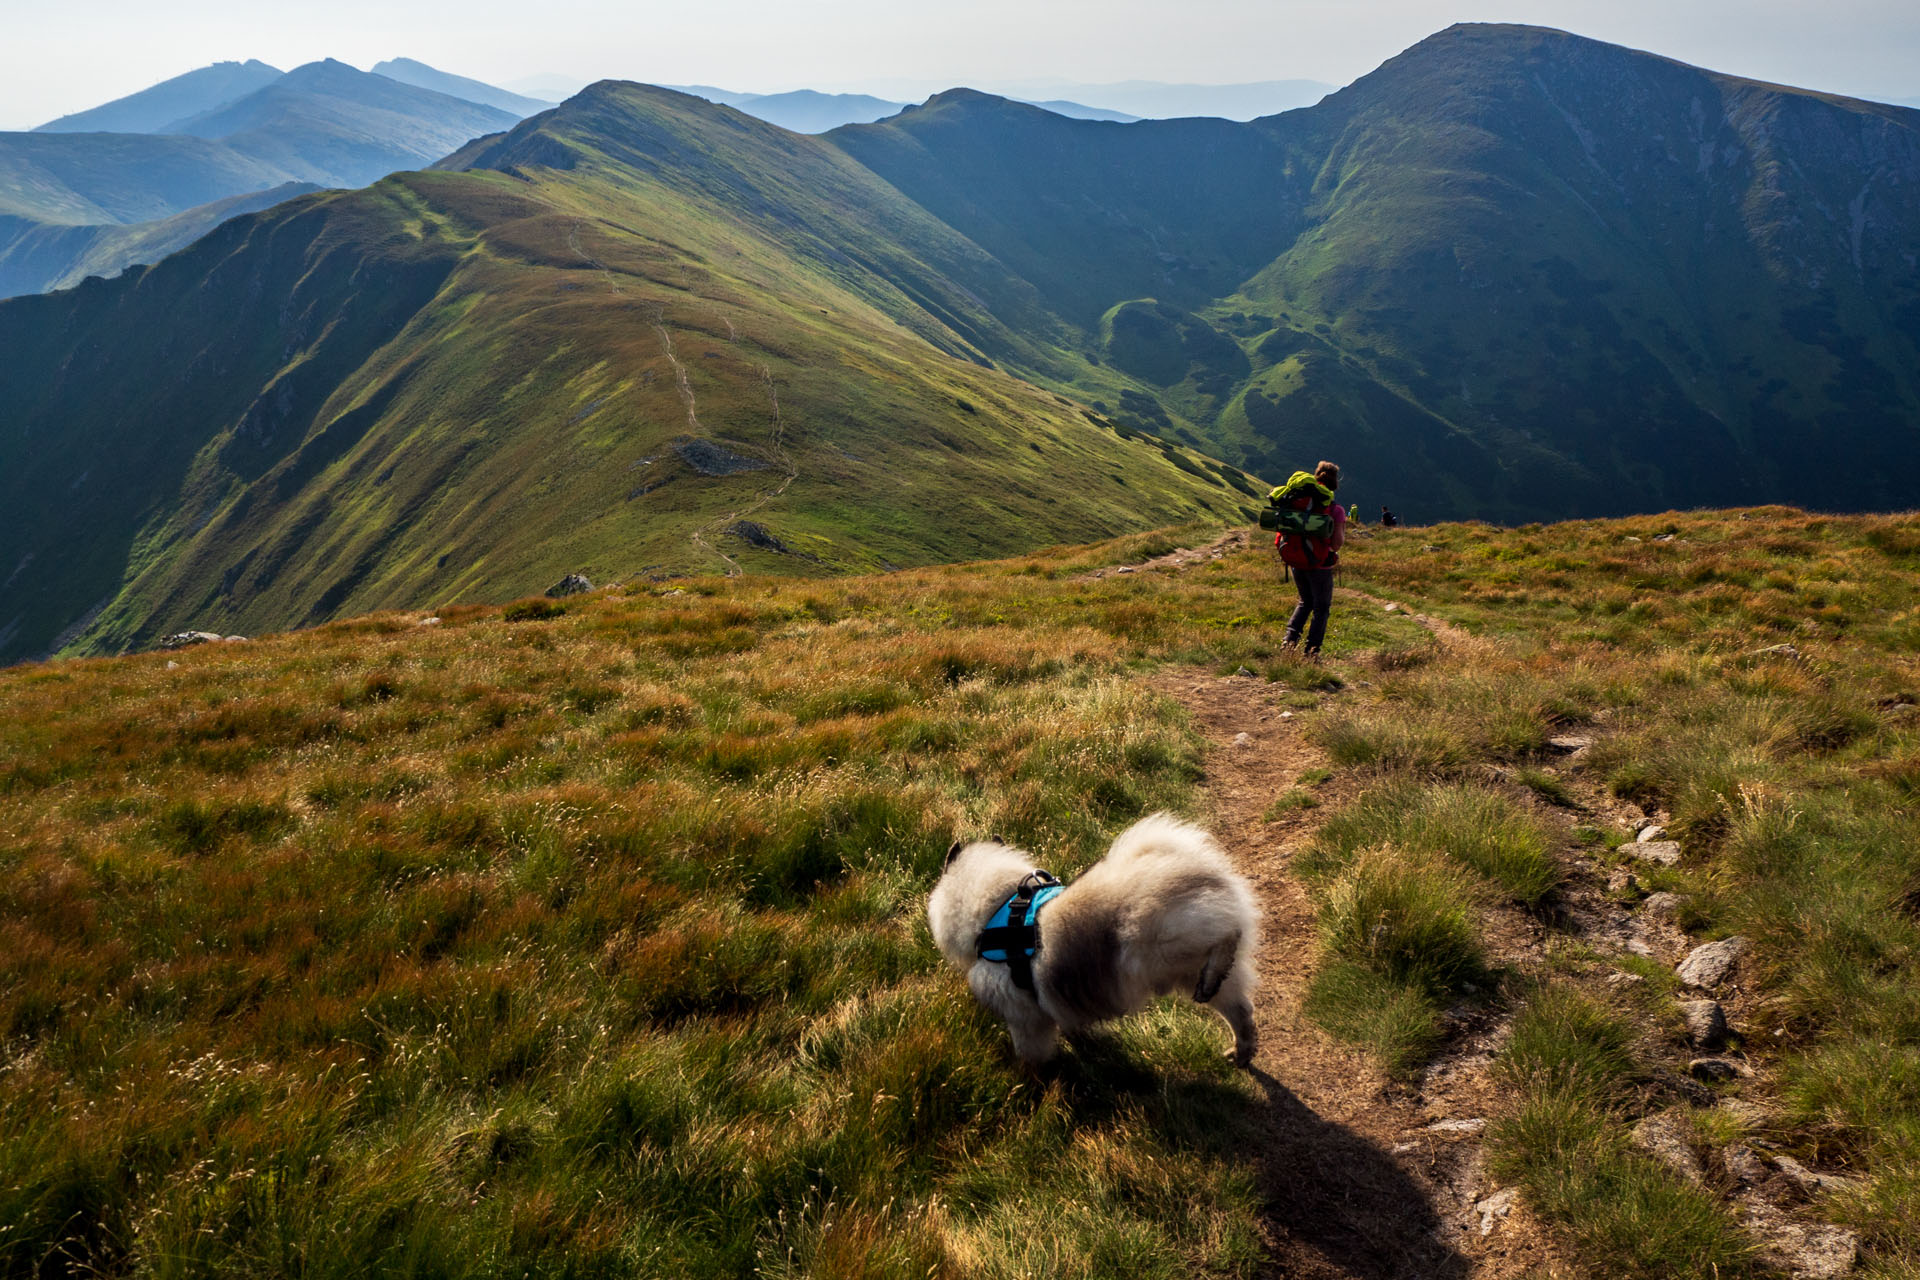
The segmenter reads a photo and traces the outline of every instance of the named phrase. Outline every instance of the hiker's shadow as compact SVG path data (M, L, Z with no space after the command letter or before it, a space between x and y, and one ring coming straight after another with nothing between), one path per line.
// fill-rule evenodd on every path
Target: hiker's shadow
M1263 1095L1250 1104L1245 1088L1232 1080L1165 1074L1149 1066L1107 1035L1095 1032L1079 1037L1047 1074L1064 1088L1064 1100L1078 1123L1104 1123L1125 1110L1142 1106L1161 1138L1174 1146L1201 1150L1222 1160L1251 1161L1260 1169L1266 1221L1275 1239L1276 1261L1300 1260L1301 1249L1318 1256L1332 1273L1369 1280L1458 1280L1469 1272L1468 1260L1444 1242L1429 1188L1412 1178L1389 1153L1349 1128L1322 1119L1273 1076L1257 1067L1249 1073Z
M1256 1154L1262 1169L1267 1221L1276 1233L1310 1248L1342 1273L1374 1280L1401 1280L1406 1277L1446 1280L1467 1275L1470 1262L1441 1238L1442 1221L1430 1201L1430 1189L1411 1177L1389 1153L1353 1130L1321 1118L1276 1078L1255 1066L1250 1075L1264 1089L1267 1123L1261 1126L1264 1150Z

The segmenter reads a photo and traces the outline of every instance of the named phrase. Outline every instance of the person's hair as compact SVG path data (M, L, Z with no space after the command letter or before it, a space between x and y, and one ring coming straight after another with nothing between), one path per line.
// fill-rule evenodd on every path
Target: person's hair
M1315 480L1330 489L1337 489L1340 478L1340 469L1338 465L1330 461L1322 460L1317 465L1314 471Z

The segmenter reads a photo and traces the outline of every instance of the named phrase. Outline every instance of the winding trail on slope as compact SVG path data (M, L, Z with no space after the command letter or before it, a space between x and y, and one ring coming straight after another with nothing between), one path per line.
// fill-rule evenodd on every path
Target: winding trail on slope
M785 494L800 472L785 442L786 430L771 369L764 365L756 365L769 395L774 424L773 447L784 465L783 479L776 488L759 493L754 502L720 516L696 528L688 537L695 548L724 562L727 577L738 576L742 571L736 559L710 542L708 536L743 519ZM657 301L650 304L653 312L652 325L674 374L676 389L683 403L690 432L699 435L705 431L697 416L696 398L686 367L678 358L666 320L666 304ZM581 219L575 219L569 231L569 245L580 258L600 272L613 295L626 297L613 270L587 252L580 238ZM738 330L732 320L722 317L732 345L738 342Z

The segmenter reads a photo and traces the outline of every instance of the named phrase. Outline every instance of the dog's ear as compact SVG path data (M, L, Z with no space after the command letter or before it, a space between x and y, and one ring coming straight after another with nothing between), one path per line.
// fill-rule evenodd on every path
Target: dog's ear
M962 841L955 840L950 847L945 856L943 868L950 867L961 851L963 847Z

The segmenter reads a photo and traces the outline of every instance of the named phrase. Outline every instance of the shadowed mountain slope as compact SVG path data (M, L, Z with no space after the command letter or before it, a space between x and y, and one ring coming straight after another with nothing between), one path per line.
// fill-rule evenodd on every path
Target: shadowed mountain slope
M450 171L395 176L363 192L317 195L231 222L158 266L65 293L0 304L0 398L13 407L0 426L0 656L141 645L185 625L257 632L389 604L525 594L579 568L596 577L749 564L812 573L980 555L1194 518L1240 518L1256 487L1229 469L1114 427L991 366L1032 345L994 318L986 297L947 278L963 271L1000 312L1046 328L1026 285L831 146L668 91L603 83L558 110L463 151Z
M129 224L71 225L42 223L20 218L0 216L0 298L75 286L88 276L112 277L131 265L154 262L195 241L226 219L266 208L317 189L313 184L291 183L211 202L163 219Z
M1255 470L1286 471L1302 457L1341 452L1376 494L1422 513L1514 519L1777 497L1837 507L1893 507L1920 502L1920 274L1909 248L1920 235L1920 114L1726 77L1566 34L1521 27L1461 26L1435 36L1318 106L1251 123L1168 121L1115 128L1051 117L977 94L950 93L890 121L838 130L830 138L1015 270L1073 330L1084 356L1026 372L1097 397L1115 397L1122 420L1180 430ZM1809 449L1832 440L1838 467L1808 467Z

